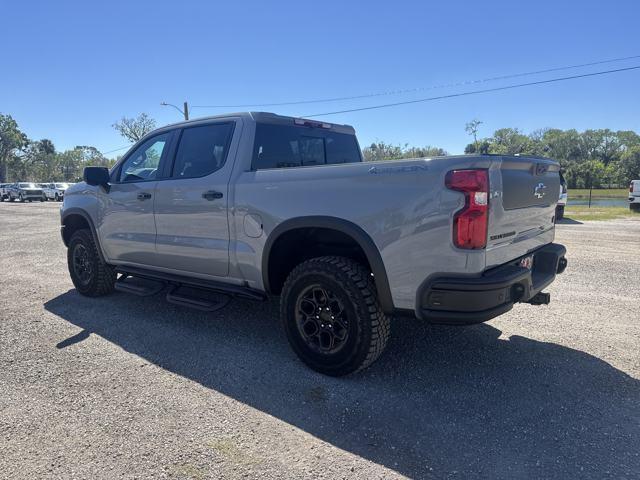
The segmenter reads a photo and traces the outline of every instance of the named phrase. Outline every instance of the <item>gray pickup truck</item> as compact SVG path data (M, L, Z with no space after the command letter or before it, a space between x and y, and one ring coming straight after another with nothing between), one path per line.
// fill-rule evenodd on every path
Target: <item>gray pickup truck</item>
M457 156L364 163L353 127L255 112L215 116L159 128L139 141L113 168L86 167L83 182L67 189L61 211L62 237L68 249L68 268L77 291L86 296L98 296L119 290L146 296L165 291L168 301L209 311L220 307L220 294L257 300L280 295L282 324L293 350L310 367L328 375L344 375L367 367L382 353L389 338L392 315L411 314L426 322L463 325L486 321L510 310L515 303L548 304L550 295L542 292L566 266L564 246L553 243L555 206L560 192L559 164L548 159L511 156Z
M35 200L43 202L44 198L42 188L37 184L30 182L16 182L8 187L7 192L7 199L11 202L17 200L23 203L27 201L31 202Z

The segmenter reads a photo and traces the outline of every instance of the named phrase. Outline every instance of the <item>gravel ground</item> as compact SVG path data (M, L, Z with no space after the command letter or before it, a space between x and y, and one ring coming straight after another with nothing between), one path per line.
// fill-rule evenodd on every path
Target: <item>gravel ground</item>
M517 305L513 311L486 324L462 328L428 326L414 319L396 319L387 353L368 371L342 379L326 378L306 368L295 358L280 330L275 302L235 301L221 313L205 314L167 304L161 296L141 298L119 293L101 299L86 299L75 293L66 271L65 251L58 234L58 204L0 204L0 478L402 478L640 478L640 220L561 224L556 239L568 247L569 268L550 288L552 304L544 307Z

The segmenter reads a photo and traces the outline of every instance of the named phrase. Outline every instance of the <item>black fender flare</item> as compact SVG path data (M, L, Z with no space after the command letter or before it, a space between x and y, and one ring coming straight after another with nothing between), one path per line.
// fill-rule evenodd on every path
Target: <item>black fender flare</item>
M95 226L91 217L86 211L80 208L76 207L72 207L64 210L61 217L61 230L62 238L64 243L68 248L68 245L64 235L65 221L67 219L71 216L78 215L84 218L89 226L93 239L95 243L98 248L97 249L102 261L106 262Z
M386 270L378 248L368 233L353 222L341 218L328 216L307 216L305 217L298 217L286 220L277 225L270 233L264 246L262 258L262 272L263 284L266 292L271 293L269 281L269 259L272 247L281 235L288 231L301 228L326 228L342 232L355 240L365 253L373 274L380 304L384 312L390 314L394 312L394 306Z

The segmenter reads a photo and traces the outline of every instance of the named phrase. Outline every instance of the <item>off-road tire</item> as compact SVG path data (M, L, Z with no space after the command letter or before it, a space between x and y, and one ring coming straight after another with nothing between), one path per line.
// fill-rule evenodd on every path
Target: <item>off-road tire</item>
M342 376L367 368L379 357L384 350L390 335L390 318L381 310L371 272L367 268L348 258L333 256L326 256L311 259L300 264L290 273L283 287L281 298L281 318L290 345L301 360L311 368L321 373L332 376ZM296 312L299 299L307 288L317 284L324 285L341 300L348 319L348 336L343 348L335 354L319 353L309 346L298 326Z
M69 272L73 283L79 293L85 296L92 297L102 296L112 293L114 289L116 278L116 273L112 267L104 262L98 251L98 247L94 241L91 231L87 229L80 229L73 233L69 242L67 254L68 266ZM82 282L74 269L74 253L78 245L82 245L88 252L88 261L91 263L92 271L88 282Z

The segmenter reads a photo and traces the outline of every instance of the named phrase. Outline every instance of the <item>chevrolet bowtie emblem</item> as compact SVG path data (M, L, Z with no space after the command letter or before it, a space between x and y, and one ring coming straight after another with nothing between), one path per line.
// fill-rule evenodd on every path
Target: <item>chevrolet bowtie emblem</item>
M545 193L546 187L544 183L538 183L534 189L534 196L539 199L543 198L546 193L546 191Z

